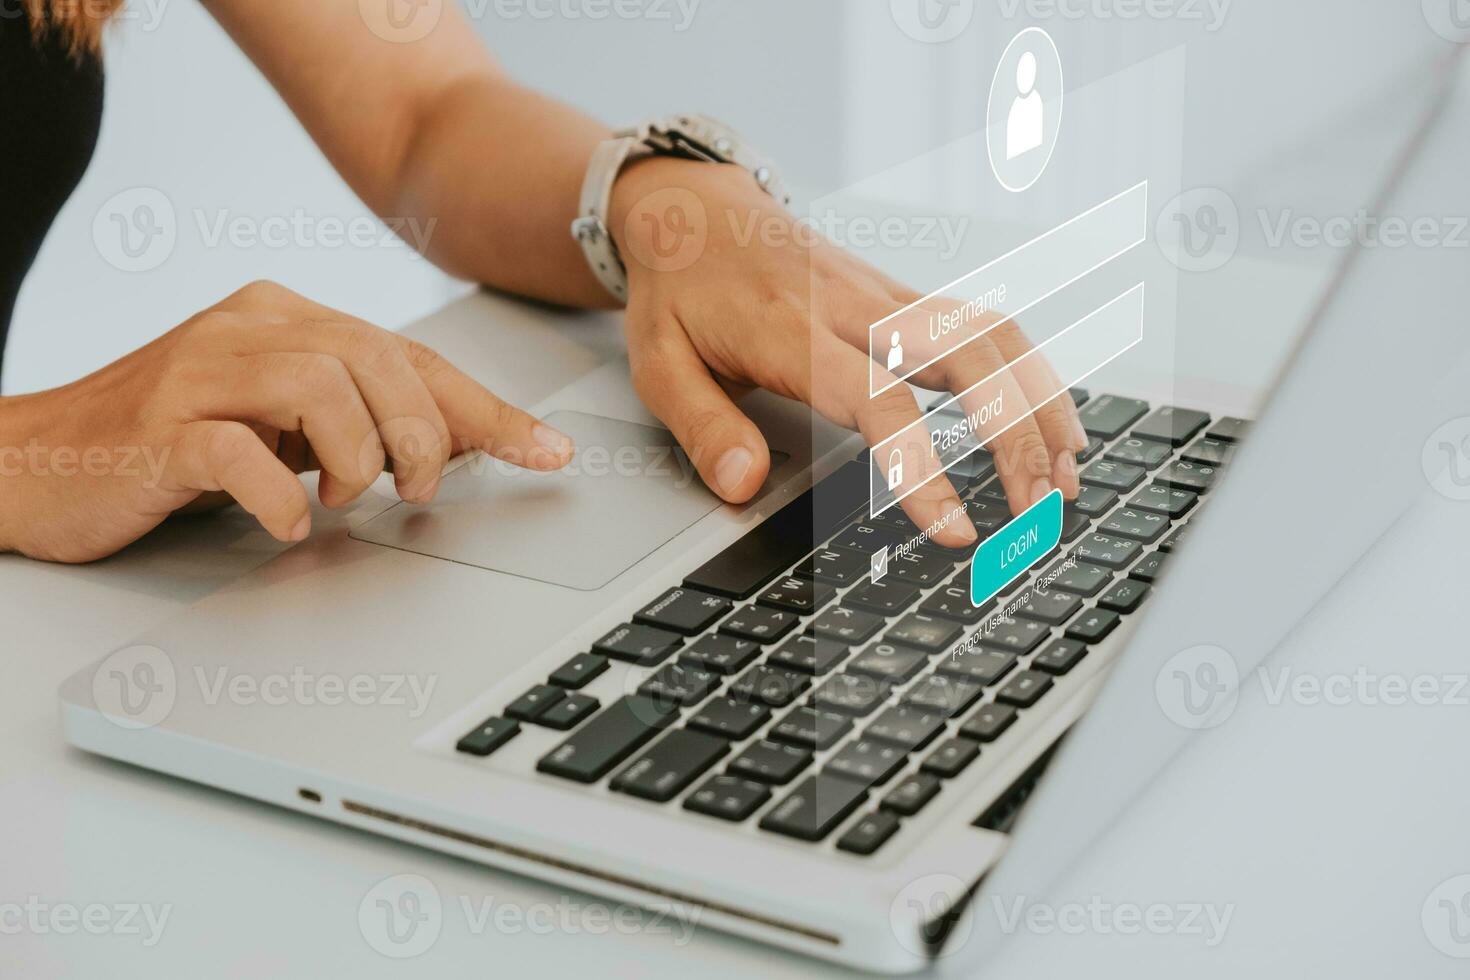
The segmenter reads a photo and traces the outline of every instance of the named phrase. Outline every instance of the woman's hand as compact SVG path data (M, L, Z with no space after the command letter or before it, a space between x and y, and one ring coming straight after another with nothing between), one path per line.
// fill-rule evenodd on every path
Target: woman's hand
M449 456L474 448L527 468L552 471L568 463L574 447L567 437L496 397L425 346L319 305L274 284L256 282L147 345L79 382L50 391L0 400L0 547L44 559L79 563L108 555L146 533L174 512L216 492L231 496L280 541L300 541L310 532L309 498L296 473L320 468L319 497L330 508L356 500L390 463L400 497L416 504L432 500Z
M731 399L752 385L803 401L833 422L860 431L872 447L903 431L903 508L920 529L944 520L961 504L932 449L922 414L907 384L895 384L872 399L868 396L896 379L868 356L868 326L922 298L838 248L813 239L739 168L655 157L628 167L615 186L610 224L629 272L628 341L634 381L643 400L679 439L709 485L727 501L742 502L757 492L769 470L769 451L760 432ZM1055 488L1074 498L1079 489L1075 454L1088 443L1070 396L1039 354L1017 363L1032 347L1014 324L992 316L974 329L992 328L911 377L920 387L957 393L967 414L1003 399L1004 416L979 427L980 439L996 436L990 446L1011 507L1016 514ZM904 331L907 364L923 364L945 352L928 343L928 313L954 310L955 302L935 299L904 315L915 327ZM971 522L950 520L935 536L938 543L961 547L977 537Z

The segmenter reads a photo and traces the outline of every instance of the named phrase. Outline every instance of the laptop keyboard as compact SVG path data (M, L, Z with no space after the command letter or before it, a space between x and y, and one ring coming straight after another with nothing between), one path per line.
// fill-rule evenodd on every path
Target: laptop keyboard
M970 549L949 550L927 542L892 560L880 582L869 578L874 551L914 540L921 533L896 507L870 519L866 459L851 462L763 522L650 604L459 740L458 751L484 758L514 738L524 722L570 733L535 765L548 778L606 785L615 792L734 824L753 820L762 831L810 842L824 841L845 824L836 847L855 855L873 854L1025 713L1044 712L1053 686L1146 601L1153 584L1248 427L1244 421L1120 397L1073 390L1091 444L1078 455L1083 491L1065 507L1061 546L983 608L969 603ZM980 450L949 473L983 540L1013 519L988 454ZM605 706L579 690L608 669L609 658L652 669L635 691Z

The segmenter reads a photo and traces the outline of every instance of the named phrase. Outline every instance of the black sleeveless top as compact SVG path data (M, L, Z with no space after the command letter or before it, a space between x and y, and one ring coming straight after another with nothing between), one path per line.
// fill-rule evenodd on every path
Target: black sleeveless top
M50 30L36 40L22 4L4 3L0 5L0 271L0 358L19 287L56 215L80 179L92 157L98 135L103 101L103 75L99 60L86 54L79 61L66 53L63 40Z

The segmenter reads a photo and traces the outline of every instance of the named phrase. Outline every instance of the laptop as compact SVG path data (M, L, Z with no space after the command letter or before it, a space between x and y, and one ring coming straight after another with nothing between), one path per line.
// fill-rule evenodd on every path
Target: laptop
M65 737L82 749L294 810L866 970L906 973L948 954L980 960L1002 937L984 928L955 928L975 894L1041 896L1199 732L1164 711L1155 685L1174 655L1204 644L1226 649L1247 671L1389 526L1421 486L1420 443L1445 417L1439 380L1467 354L1462 258L1404 249L1349 255L1258 421L1248 422L1204 398L1163 403L1101 386L1101 374L1073 393L1092 442L1081 456L1084 494L1065 508L1059 547L981 608L970 603L970 555L933 547L893 507L873 516L870 459L854 435L816 423L799 406L758 394L747 403L778 453L767 487L743 508L723 506L701 485L667 433L645 423L616 351L532 408L578 439L579 455L565 474L520 475L476 455L457 461L432 507L411 509L386 498L353 517L348 530L307 540L69 679L61 690ZM1448 70L1438 100L1416 125L1380 203L1416 214L1442 203L1457 158L1444 147L1467 117ZM984 536L1011 520L987 456L950 474ZM875 544L894 556L874 582ZM411 942L412 922L384 933ZM1391 320L1403 342L1381 343Z

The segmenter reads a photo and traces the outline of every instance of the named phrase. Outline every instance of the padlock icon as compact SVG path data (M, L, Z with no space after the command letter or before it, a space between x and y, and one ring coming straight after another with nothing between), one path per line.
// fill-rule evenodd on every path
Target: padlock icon
M897 492L903 481L903 461L901 451L895 447L890 454L887 475L887 485L890 492Z

